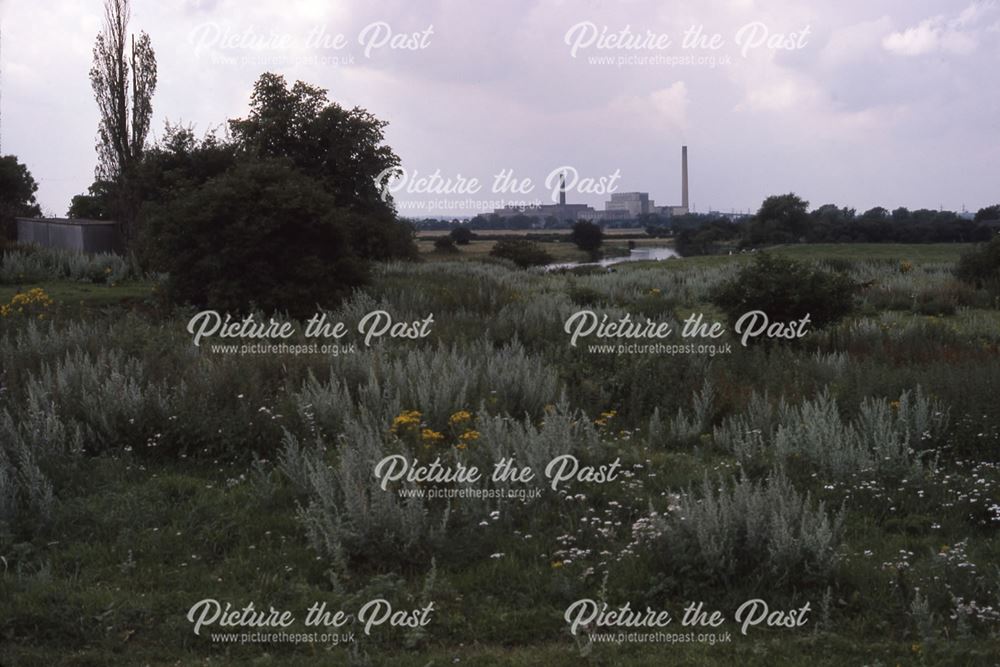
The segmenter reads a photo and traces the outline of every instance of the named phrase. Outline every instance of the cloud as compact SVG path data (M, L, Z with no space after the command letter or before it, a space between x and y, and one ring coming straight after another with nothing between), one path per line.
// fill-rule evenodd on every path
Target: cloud
M997 6L996 2L990 0L986 2L977 2L970 5L953 18L940 15L922 20L917 25L898 32L892 32L884 38L882 43L885 50L900 56L919 56L938 52L957 55L968 55L978 47L978 23L993 13Z
M624 96L613 99L609 105L608 113L615 117L626 119L631 123L638 123L645 126L678 131L682 131L687 127L690 102L687 86L684 81L678 81L665 88L656 90L644 96Z
M891 19L887 16L883 16L878 19L859 23L833 30L830 35L820 54L820 61L824 66L833 67L866 61L872 58L873 52L880 48L884 36L891 28Z

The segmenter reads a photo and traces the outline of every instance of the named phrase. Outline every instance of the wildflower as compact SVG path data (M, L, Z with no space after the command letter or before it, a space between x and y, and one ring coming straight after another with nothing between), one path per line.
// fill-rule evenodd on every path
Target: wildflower
M465 442L474 441L479 439L480 435L479 431L473 430L467 430L460 435L459 439Z
M551 565L552 569L559 569L563 567L563 562L561 561L552 561Z
M415 427L420 424L422 415L419 411L413 410L408 410L401 413L393 419L391 430L394 434L400 430Z
M438 442L444 439L444 435L441 433L429 428L423 428L421 431L420 436L423 441L429 443Z
M472 415L469 411L461 410L451 415L449 419L449 425L455 425L464 423L469 421L472 419Z

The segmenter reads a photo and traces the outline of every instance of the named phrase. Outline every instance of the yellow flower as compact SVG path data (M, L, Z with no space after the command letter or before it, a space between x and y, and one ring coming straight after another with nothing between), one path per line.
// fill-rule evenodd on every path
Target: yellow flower
M594 424L598 426L605 426L617 415L617 411L613 410L609 410L601 413L598 419L594 420Z
M474 430L467 430L459 436L459 439L466 442L478 440L480 436L479 432Z
M422 428L420 436L422 440L429 443L434 442L438 442L444 439L444 435L441 433L433 430L429 428Z
M421 421L422 415L419 411L409 410L401 413L393 419L391 430L394 433L401 429L411 428L419 425Z
M551 564L552 569L558 569L563 567L563 562L561 561L552 561Z
M460 424L472 420L472 415L469 411L461 410L451 415L448 424L453 425Z

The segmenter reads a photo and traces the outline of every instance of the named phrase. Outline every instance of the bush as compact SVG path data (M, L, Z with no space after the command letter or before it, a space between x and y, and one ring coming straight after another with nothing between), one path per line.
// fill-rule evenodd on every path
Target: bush
M246 162L148 213L148 244L158 269L169 272L168 291L173 300L205 308L244 312L255 306L267 311L282 310L296 317L312 314L318 306L332 306L368 279L367 264L350 249L350 227L365 222L359 215L337 207L337 202L315 180L294 171L279 160Z
M548 264L553 262L553 257L536 243L529 241L517 239L504 239L497 242L489 254L498 258L510 260L522 268Z
M457 227L450 232L450 237L457 245L468 245L475 236L469 228L465 227Z
M459 252L455 241L450 237L441 237L436 239L434 243L435 251L440 253L449 254L454 254Z
M699 493L692 489L676 498L663 514L655 514L640 523L638 533L653 540L668 572L684 573L686 579L730 584L751 579L763 582L769 587L796 586L823 580L829 577L839 557L838 550L842 535L843 511L830 517L822 502L814 504L808 496L802 496L782 473L773 473L765 480L757 484L744 476L734 483L712 483L706 477Z
M955 273L959 279L978 288L986 288L995 293L1000 294L1000 236L996 236L987 244L981 245L963 255L958 263Z
M574 225L569 238L575 244L582 250L593 253L599 249L603 241L603 230L596 224L585 221L579 221Z
M834 323L850 313L854 307L854 296L860 287L850 277L840 273L829 273L788 258L760 253L752 264L741 269L735 277L720 284L710 292L710 300L723 311L732 324L748 311L763 310L772 321L790 322L809 315L811 326L817 328Z

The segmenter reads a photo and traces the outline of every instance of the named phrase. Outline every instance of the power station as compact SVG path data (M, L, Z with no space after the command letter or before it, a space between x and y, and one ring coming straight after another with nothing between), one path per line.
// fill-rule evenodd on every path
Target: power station
M583 220L597 222L615 221L636 219L640 216L653 214L668 217L680 216L689 213L688 146L681 146L681 204L676 206L657 206L647 192L630 192L612 193L603 210L598 210L586 204L568 204L566 200L565 177L560 177L559 203L528 207L519 207L509 206L492 211L496 215L502 217L524 216L541 220L552 218L562 221L572 221Z

